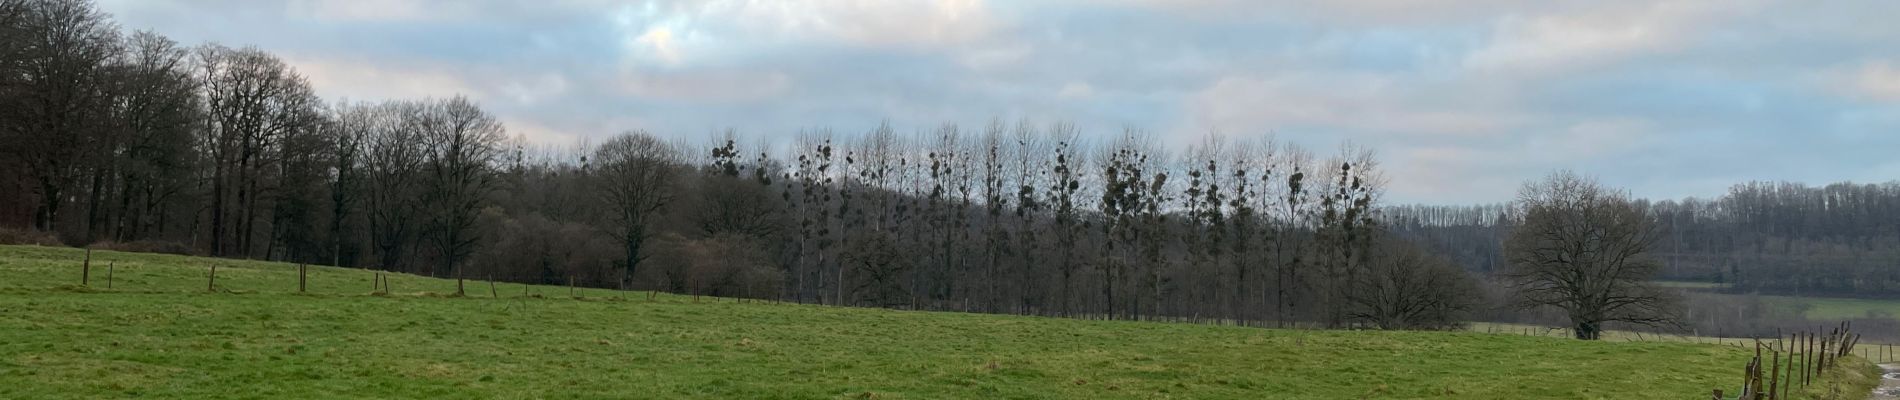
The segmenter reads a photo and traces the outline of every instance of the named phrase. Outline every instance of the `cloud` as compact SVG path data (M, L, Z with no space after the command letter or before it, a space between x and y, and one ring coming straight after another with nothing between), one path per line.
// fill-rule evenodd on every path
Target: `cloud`
M330 97L343 97L355 100L372 100L443 97L461 94L479 100L490 97L489 86L476 84L464 79L457 72L441 69L415 68L393 68L381 66L376 63L304 56L285 56L285 61L299 73L306 77L319 94Z
M1470 53L1465 60L1466 66L1486 72L1535 72L1589 68L1619 62L1625 58L1676 50L1688 45L1704 32L1704 24L1714 23L1749 6L1750 1L1716 2L1690 1L1659 1L1615 7L1574 8L1542 14L1504 16L1496 22L1488 45Z
M530 2L475 0L98 0L124 27L154 29L187 43L253 44L287 58L327 97L364 100L469 94L518 132L540 142L571 143L634 128L685 139L729 127L773 141L814 126L855 133L887 120L904 130L946 123L980 124L991 119L1076 122L1086 135L1107 136L1129 126L1159 133L1165 143L1186 144L1213 130L1241 136L1269 133L1320 150L1345 140L1379 149L1393 177L1392 201L1452 203L1507 200L1516 183L1555 168L1576 168L1647 196L1707 195L1721 183L1757 179L1827 180L1878 176L1893 169L1882 150L1900 144L1900 55L1892 51L1900 26L1884 19L1900 11L1900 2L1865 0L1820 3L1779 0L1611 2L1588 0L1345 0L1320 2L1296 0L549 0Z
M792 86L791 78L785 74L776 72L722 71L715 70L662 73L648 73L632 72L625 75L619 80L619 89L626 94L643 98L699 102L737 102L756 101L774 98L786 93Z
M341 0L292 0L287 5L287 12L293 15L307 15L315 18L340 21L354 21L409 22L435 19L457 14L463 14L467 9L457 3L421 0L391 0L369 1Z
M1062 87L1057 93L1057 98L1070 99L1078 99L1090 97L1094 94L1094 90L1092 86L1084 82L1069 82Z
M1900 68L1896 67L1895 62L1890 60L1880 60L1867 62L1858 68L1845 73L1836 83L1839 90L1852 96L1879 101L1900 102Z
M1304 129L1323 128L1367 135L1421 135L1486 136L1498 134L1522 125L1527 118L1505 105L1483 102L1472 104L1440 97L1430 85L1414 85L1401 81L1399 77L1367 73L1305 72L1268 76L1233 76L1220 79L1193 95L1189 125L1201 129L1244 132L1274 127Z
M723 61L717 57L726 57L767 46L790 46L804 44L837 45L920 51L961 46L989 38L1005 25L982 0L885 1L880 0L792 1L699 0L622 6L615 16L615 23L629 38L630 47L660 61L673 64ZM716 58L711 60L699 60L701 56Z

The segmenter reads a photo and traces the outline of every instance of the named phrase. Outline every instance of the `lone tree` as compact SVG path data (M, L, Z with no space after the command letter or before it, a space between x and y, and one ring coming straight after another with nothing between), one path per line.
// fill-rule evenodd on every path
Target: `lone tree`
M1561 171L1522 187L1516 204L1522 221L1505 242L1505 251L1511 266L1506 276L1514 280L1523 307L1551 306L1564 310L1574 326L1576 339L1598 340L1606 321L1654 326L1674 324L1672 296L1648 283L1661 266L1646 255L1661 234L1653 219L1629 199L1626 193L1606 189L1593 179L1568 171Z

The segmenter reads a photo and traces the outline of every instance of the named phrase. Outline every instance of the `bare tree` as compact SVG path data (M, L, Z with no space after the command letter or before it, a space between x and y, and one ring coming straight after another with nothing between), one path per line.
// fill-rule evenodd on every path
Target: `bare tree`
M143 239L164 228L164 207L192 185L200 149L194 139L202 117L196 83L186 65L189 51L171 40L152 32L137 32L127 38L126 53L115 67L113 130L112 178L118 182L116 207L93 202L94 223L88 226L110 228L113 240L126 241ZM100 198L105 190L95 190L94 197Z
M784 224L783 216L770 191L770 174L765 171L770 167L759 162L745 163L740 159L741 152L729 131L722 144L711 149L711 167L708 174L697 180L696 200L690 206L690 221L706 236L735 235L751 239L763 240L779 233Z
M1512 266L1506 275L1514 280L1523 307L1555 307L1563 310L1574 325L1577 339L1598 340L1606 322L1619 322L1654 326L1673 324L1673 299L1665 292L1648 284L1661 266L1647 254L1661 235L1655 221L1623 193L1605 188L1595 180L1569 171L1558 171L1540 181L1529 182L1521 188L1516 204L1522 222L1506 239L1506 255Z
M501 154L501 143L506 137L502 125L466 97L458 96L444 100L425 102L420 122L427 180L425 186L424 203L431 216L428 228L436 243L443 269L432 273L453 275L460 280L459 268L480 238L474 233L478 217L495 182L495 165Z
M595 189L608 211L608 234L621 242L625 257L620 285L623 290L630 288L639 264L647 257L643 247L654 233L653 228L660 218L660 212L674 200L679 155L671 146L644 132L635 131L622 134L606 141L595 150L593 177Z
M980 191L984 208L983 221L982 261L985 271L984 279L986 288L984 312L999 312L1002 308L1002 297L999 287L1005 279L999 275L1004 255L1007 251L1008 238L1005 224L1001 223L1003 212L1007 209L1009 198L1005 186L1005 171L1006 163L1003 144L1006 128L1001 120L993 120L985 129L982 136L972 144L977 164L981 171Z
M1105 241L1102 262L1097 266L1103 274L1103 295L1107 313L1130 317L1141 315L1143 297L1159 298L1169 283L1165 281L1162 250L1166 235L1161 208L1168 200L1165 189L1168 176L1158 159L1166 156L1155 150L1151 138L1130 127L1111 146L1103 149L1100 159L1102 192L1098 205ZM1131 274L1138 274L1128 296L1118 305L1115 299L1117 290L1130 281Z
M1280 168L1285 174L1284 184L1273 200L1278 200L1277 229L1285 234L1274 242L1275 269L1274 298L1275 320L1283 324L1296 318L1304 288L1302 271L1306 266L1304 233L1312 228L1312 203L1313 191L1307 175L1312 172L1311 162L1313 155L1308 151L1295 145L1285 148L1285 157Z
M312 127L319 118L317 111L318 102L305 79L276 57L255 48L233 49L213 44L199 48L197 55L198 68L205 95L206 139L213 163L211 219L211 249L215 255L234 254L251 257L256 223L264 191L271 189L265 173L280 155L281 139L299 130Z
M1376 202L1382 191L1384 179L1377 169L1376 159L1371 151L1348 143L1341 147L1339 154L1327 162L1326 179L1320 193L1318 227L1315 233L1317 246L1321 253L1318 259L1324 277L1319 281L1328 289L1321 292L1328 324L1339 326L1345 323L1349 297L1357 288L1353 285L1360 280L1358 276L1364 268L1363 260L1370 251L1370 244L1376 218Z
M330 264L341 267L343 254L346 247L352 248L352 260L360 242L352 242L346 235L355 225L358 205L364 197L363 177L364 173L363 162L365 142L374 126L376 116L373 105L367 104L340 103L334 108L328 133L332 138L330 152L333 156L330 202L330 225L327 240L330 246Z
M8 42L3 50L8 52L7 86L8 103L0 111L0 151L4 157L16 159L32 182L39 198L34 213L34 227L46 232L58 229L62 209L81 178L91 172L105 154L86 151L103 137L110 99L108 62L121 51L117 27L87 0L43 0L8 5Z
M1009 147L1008 156L1013 159L1013 167L1006 166L1010 171L1010 184L1014 185L1014 219L1015 223L1010 226L1007 239L1014 248L1011 254L1016 255L1013 266L1019 270L1021 306L1023 311L1039 310L1045 313L1055 308L1049 304L1053 296L1048 288L1052 274L1041 262L1040 253L1043 248L1043 242L1036 233L1036 229L1047 206L1039 194L1040 177L1044 176L1046 165L1042 157L1048 150L1034 126L1027 120L1021 120L1013 131L1014 146Z
M1376 234L1372 239L1371 251L1364 261L1364 270L1351 283L1353 290L1347 293L1347 316L1355 321L1383 329L1454 329L1463 325L1471 312L1483 302L1476 279L1449 260L1388 234Z
M1072 124L1056 124L1049 130L1050 141L1054 143L1051 155L1049 185L1046 189L1046 197L1052 224L1053 258L1060 275L1062 289L1059 298L1061 315L1073 315L1073 304L1077 295L1074 290L1075 276L1084 264L1076 261L1078 249L1086 228L1083 218L1086 211L1081 207L1078 193L1081 188L1082 160L1078 158L1078 136Z
M1249 318L1247 309L1252 299L1258 298L1262 307L1272 302L1268 292L1262 289L1259 296L1251 295L1250 279L1260 272L1263 251L1274 238L1269 212L1274 197L1267 193L1273 185L1277 147L1270 139L1242 145L1227 153L1231 179L1227 180L1230 236L1229 242L1234 282L1233 307L1236 319Z
M411 123L421 108L416 103L388 102L363 111L368 114L363 125L345 124L346 129L365 128L363 163L365 210L370 232L369 241L374 249L378 268L393 271L413 250L412 244L417 234L414 226L421 222L420 184L423 178L422 166L423 152L419 130Z

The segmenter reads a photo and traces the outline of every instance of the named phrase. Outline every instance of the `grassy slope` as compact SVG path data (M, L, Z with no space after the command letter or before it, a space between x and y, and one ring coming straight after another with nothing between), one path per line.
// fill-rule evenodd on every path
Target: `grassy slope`
M1878 316L1894 317L1900 315L1900 300L1892 299L1873 299L1767 295L1759 297L1770 305L1792 309L1806 308L1804 315L1808 318L1819 320L1832 320ZM1658 286L1692 290L1718 290L1728 288L1727 284L1704 282L1674 281L1655 281Z
M663 295L656 301L615 299L606 291L584 291L585 300L566 299L567 288L539 287L535 292L560 298L522 298L523 285L502 284L503 299L487 299L487 285L470 282L471 298L451 298L454 282L399 275L393 296L370 296L369 272L313 267L312 294L295 294L295 274L284 264L106 252L95 252L94 289L78 288L78 250L0 246L0 398L94 398L138 395L169 398L710 398L975 398L1551 398L1690 398L1733 383L1748 355L1737 348L1677 343L1581 342L1552 338L1462 333L1291 331L1153 323L1111 322L710 301ZM221 293L205 292L205 264L218 262ZM103 290L101 265L116 261L114 290Z
M1839 319L1873 317L1891 317L1900 316L1900 300L1884 299L1823 298L1815 297L1772 296L1762 296L1763 300L1772 305L1793 308L1807 306L1805 314L1809 319Z

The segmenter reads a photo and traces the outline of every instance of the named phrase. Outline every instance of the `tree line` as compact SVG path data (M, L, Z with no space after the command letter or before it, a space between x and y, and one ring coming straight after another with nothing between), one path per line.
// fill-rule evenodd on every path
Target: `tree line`
M1900 182L1861 184L1846 182L1817 186L1788 182L1751 182L1734 185L1726 194L1710 199L1638 200L1634 202L1664 230L1654 244L1653 255L1661 264L1658 279L1714 283L1728 292L1825 296L1884 297L1900 288L1900 275L1894 267L1900 258ZM1511 204L1479 206L1393 206L1382 213L1389 228L1448 256L1479 273L1502 271L1508 264L1499 248L1516 224Z
M1209 136L1193 146L1169 147L1138 130L1086 135L1073 124L992 121L972 127L948 124L901 134L887 123L863 132L799 131L790 141L748 140L728 130L693 141L669 141L639 130L565 148L508 136L504 126L468 97L326 103L292 67L262 49L211 44L184 46L153 32L124 33L86 0L0 0L0 78L0 188L0 225L68 244L371 268L446 277L553 283L845 305L1099 318L1192 320L1239 324L1433 329L1455 327L1493 301L1476 273L1513 267L1519 293L1564 292L1527 305L1565 305L1580 297L1648 296L1647 289L1620 283L1645 280L1652 217L1622 211L1633 203L1577 176L1561 175L1529 185L1516 207L1447 210L1381 205L1385 177L1372 150L1347 144L1325 157L1288 142ZM1504 223L1546 220L1549 233L1608 228L1632 231L1629 260L1550 264L1524 258L1551 240L1469 241L1482 249L1459 249L1448 237L1504 234ZM1613 268L1616 284L1592 283L1583 289L1538 279L1537 268ZM1580 327L1647 318L1600 307L1569 312ZM1584 183L1534 192L1538 185Z

